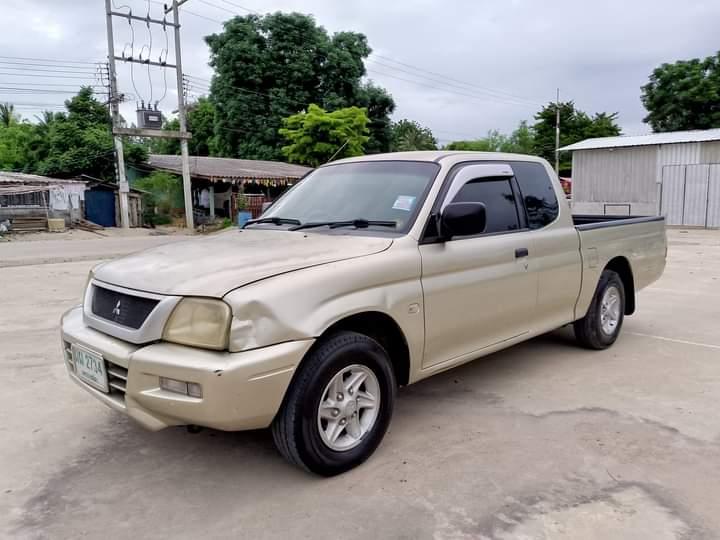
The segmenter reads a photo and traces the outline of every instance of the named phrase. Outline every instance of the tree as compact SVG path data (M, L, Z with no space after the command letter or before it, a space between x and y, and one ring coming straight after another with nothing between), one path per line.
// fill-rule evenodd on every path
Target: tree
M37 128L42 137L34 151L32 167L32 171L44 175L65 178L84 173L101 178L115 179L114 150L110 117L106 107L95 99L91 88L85 86L72 98L64 103L68 113L55 114L50 124ZM131 164L146 161L147 153L143 146L133 141L126 141L124 154L127 163Z
M508 138L503 148L503 152L509 152L513 153L526 154L530 155L534 153L535 143L534 133L525 120L524 119Z
M672 64L664 63L653 71L649 78L649 82L641 88L642 92L641 99L649 114L643 119L656 132L716 128L720 127L720 51L716 54L702 59L693 59L685 61L678 61Z
M445 146L446 150L467 151L499 152L504 150L501 149L507 142L507 137L496 130L490 130L485 138L470 140L454 141Z
M391 129L391 151L396 152L402 151L425 150L437 150L437 142L430 129L422 126L418 122L405 119L403 119L392 124Z
M145 206L148 211L145 217L146 222L153 224L167 223L175 211L184 209L184 205L182 181L180 177L166 172L159 171L155 171L147 176L138 180L134 184L133 186L146 192L144 199Z
M214 155L215 151L214 123L215 119L215 108L212 102L206 97L201 97L196 101L187 105L187 122L188 130L192 133L192 137L188 142L188 150L190 155L197 156L207 156ZM157 138L152 141L150 145L152 152L160 154L180 154L180 143L178 139L163 139ZM179 130L179 119L172 119L164 125L163 129L175 131Z
M560 117L560 147L565 146L589 138L615 136L620 135L621 131L617 123L618 113L597 113L592 117L575 108L573 101L559 103ZM553 102L543 107L534 117L536 121L532 128L534 135L534 152L554 164L555 156L555 137L557 104ZM571 168L571 160L569 154L561 154L560 169L566 171Z
M509 136L502 134L497 130L490 130L485 138L468 141L457 141L449 143L445 148L449 150L472 151L500 152L526 154L534 154L535 140L533 132L526 121L522 121L519 125Z
M0 127L9 127L13 124L19 122L19 116L15 113L14 109L14 105L8 103L0 104Z
M14 123L9 126L4 127L0 126L0 170L9 170L26 171L30 163L29 155L31 155L33 146L35 139L34 127L28 123Z
M331 112L327 112L313 103L307 111L290 116L282 121L284 126L278 132L290 143L282 148L283 154L292 162L316 167L335 158L363 155L363 146L369 139L367 126L369 121L366 111L357 107L344 108Z
M348 104L354 105L366 109L369 120L368 126L369 134L369 139L365 147L365 154L384 153L391 151L392 133L392 123L389 116L394 112L395 106L393 98L385 89L369 83L360 87L355 100L348 100Z
M393 98L382 89L371 85L363 85L361 81L365 73L364 60L372 52L364 35L351 32L340 32L331 36L308 15L276 13L272 15L236 17L226 22L222 32L205 37L210 49L210 64L215 71L211 86L211 98L216 108L214 127L217 155L255 159L282 159L283 138L279 134L283 119L306 109L311 103L328 111L355 106L366 108L369 119L368 151L386 151L390 144L390 114L394 108Z

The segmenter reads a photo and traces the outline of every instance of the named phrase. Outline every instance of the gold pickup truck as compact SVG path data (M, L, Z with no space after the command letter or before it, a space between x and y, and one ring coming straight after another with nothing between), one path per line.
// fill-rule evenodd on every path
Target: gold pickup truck
M397 388L571 323L581 346L602 350L618 339L624 316L634 314L636 293L660 277L666 262L666 237L663 217L573 216L557 177L545 160L523 155L439 151L387 154L341 160L316 169L286 193L258 219L250 221L244 228L156 248L97 266L90 274L83 302L62 317L62 349L70 378L99 400L153 430L180 425L205 426L222 430L243 430L270 427L279 452L291 462L320 475L340 474L366 460L380 443L391 419Z

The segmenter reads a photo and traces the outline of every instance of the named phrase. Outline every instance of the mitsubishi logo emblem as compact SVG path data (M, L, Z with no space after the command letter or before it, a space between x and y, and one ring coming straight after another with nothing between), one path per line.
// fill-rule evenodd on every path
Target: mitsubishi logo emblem
M112 309L112 313L115 317L119 317L121 314L121 300L118 300L113 310Z

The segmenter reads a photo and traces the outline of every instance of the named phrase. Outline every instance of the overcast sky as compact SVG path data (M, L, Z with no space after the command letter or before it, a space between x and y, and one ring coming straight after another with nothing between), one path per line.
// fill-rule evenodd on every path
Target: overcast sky
M563 100L571 99L585 112L619 112L619 121L626 135L650 131L642 121L645 113L640 100L640 88L654 67L661 63L713 54L719 49L720 0L545 0L397 0L190 0L181 10L184 73L209 80L212 75L203 36L222 30L222 20L249 12L296 11L312 14L329 32L349 30L365 33L374 52L367 64L369 78L389 90L397 103L395 118L411 118L430 127L441 142L483 136L490 128L510 133L521 120L530 120L542 104L554 99L557 86ZM16 102L21 113L30 119L41 109L60 105L76 83L97 84L91 65L79 62L102 61L108 54L103 0L4 0L0 24L0 101ZM131 74L127 66L119 68L121 91L149 100L148 72L138 65ZM167 112L175 109L174 71L167 71L167 93L160 69L151 69L153 101L165 96L159 107ZM162 6L155 0L114 0L118 9L145 16L150 5L151 16L161 18ZM130 40L130 27L124 19L115 19L117 55ZM143 45L149 45L149 35L144 23L135 23L135 55ZM158 27L154 28L151 58L155 59L165 47L165 33ZM134 119L134 102L123 106L125 118ZM55 62L24 61L18 57L63 61ZM201 83L190 90L202 94ZM52 87L53 93L40 93Z

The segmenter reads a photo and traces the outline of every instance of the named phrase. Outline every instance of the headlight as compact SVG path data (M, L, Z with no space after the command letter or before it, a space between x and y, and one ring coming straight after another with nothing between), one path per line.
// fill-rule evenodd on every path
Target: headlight
M163 339L170 342L204 348L221 350L227 348L230 324L232 315L230 307L223 301L214 299L189 297L182 299L174 309L163 331Z

